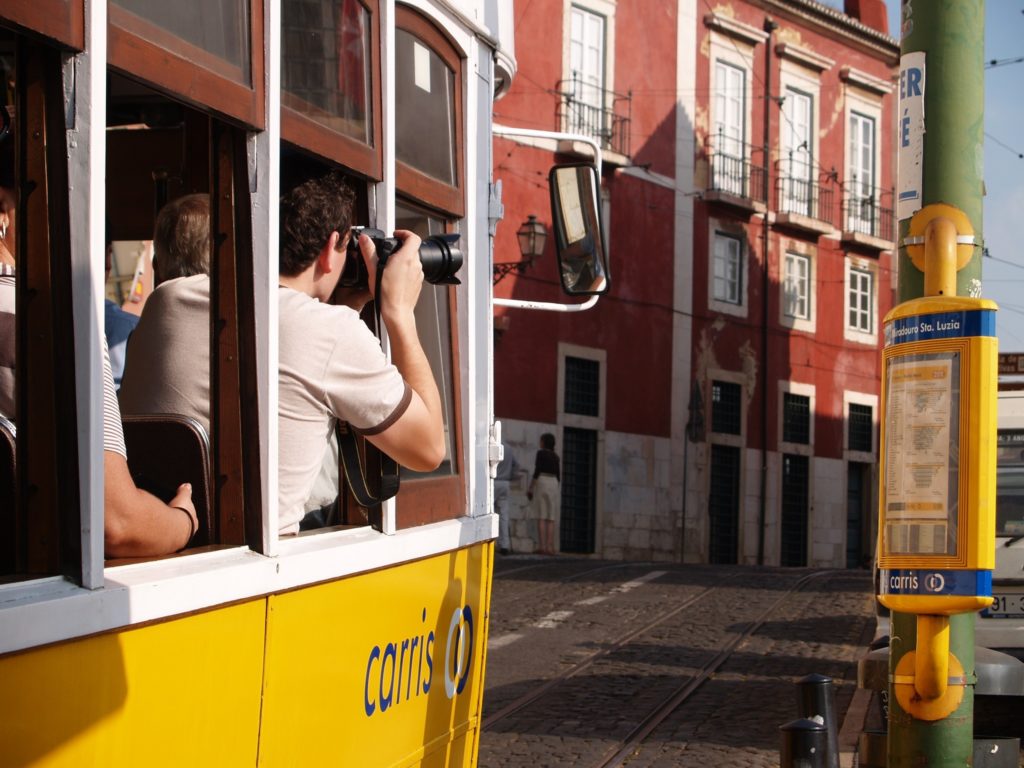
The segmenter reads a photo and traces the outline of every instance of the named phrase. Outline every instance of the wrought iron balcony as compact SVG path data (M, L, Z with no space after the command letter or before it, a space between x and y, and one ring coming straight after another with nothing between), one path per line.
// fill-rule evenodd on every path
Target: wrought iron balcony
M843 186L842 216L843 220L843 233L848 233L856 239L856 235L862 235L889 243L893 242L895 237L895 211L893 190L886 190L864 186L855 179Z
M585 83L574 73L573 79L560 81L556 87L561 97L558 108L558 120L562 130L591 137L597 141L603 150L627 157L630 153L631 93L623 95Z
M776 208L779 213L802 217L827 225L824 229L831 230L835 227L837 210L836 203L835 185L830 179L823 184L802 175L781 175L776 178Z
M720 132L717 136L709 137L706 150L709 164L708 184L707 189L713 199L721 199L727 196L740 201L747 201L763 205L767 203L765 186L766 170L763 161L763 153L761 149L724 136Z

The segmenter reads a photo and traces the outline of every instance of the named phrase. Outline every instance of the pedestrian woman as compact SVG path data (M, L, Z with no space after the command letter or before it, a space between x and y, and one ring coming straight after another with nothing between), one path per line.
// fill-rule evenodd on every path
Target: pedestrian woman
M550 433L544 433L540 439L540 448L536 454L534 471L527 494L528 499L533 502L534 510L538 523L539 553L552 555L556 553L555 538L560 519L560 463L558 454L554 452L556 438Z

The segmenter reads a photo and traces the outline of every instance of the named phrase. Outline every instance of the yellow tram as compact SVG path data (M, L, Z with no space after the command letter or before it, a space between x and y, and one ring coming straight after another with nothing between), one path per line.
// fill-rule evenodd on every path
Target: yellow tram
M0 461L0 766L355 766L474 765L479 736L494 536L490 478L500 452L492 412L492 239L500 208L491 180L492 106L514 76L511 3L498 0L7 0L0 4L1 139L13 147L17 204L16 418L6 423ZM438 471L404 474L398 496L368 509L357 506L341 481L341 524L288 537L277 535L278 196L287 178L340 168L356 189L360 220L389 232L458 233L465 258L460 285L424 287L416 321L444 402L447 453ZM104 297L116 286L105 277L104 236L129 250L151 237L155 211L165 202L188 193L208 193L211 204L209 452L196 486L202 506L202 544L162 559L104 559L102 362ZM596 172L592 166L559 171L552 194L557 241L569 256L602 258Z

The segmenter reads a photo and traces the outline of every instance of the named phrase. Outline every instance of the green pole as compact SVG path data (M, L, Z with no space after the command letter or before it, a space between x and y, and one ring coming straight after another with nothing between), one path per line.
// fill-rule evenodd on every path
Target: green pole
M977 242L981 243L983 183L984 22L984 0L902 0L901 58L915 52L925 52L923 161L921 179L921 206L942 202L958 207L970 218ZM947 717L933 722L917 720L900 708L891 681L889 685L888 767L893 768L929 766L968 766L972 760L973 740L975 659L973 614L961 614L950 618L950 651L963 665L968 681L960 707ZM900 659L916 647L916 617L894 612L891 619L890 681ZM897 301L902 302L924 295L923 273L914 267L903 245L899 246ZM972 259L957 275L958 295L979 295L982 269L981 248L976 246ZM899 243L907 234L911 213L899 212ZM901 163L908 161L897 133Z

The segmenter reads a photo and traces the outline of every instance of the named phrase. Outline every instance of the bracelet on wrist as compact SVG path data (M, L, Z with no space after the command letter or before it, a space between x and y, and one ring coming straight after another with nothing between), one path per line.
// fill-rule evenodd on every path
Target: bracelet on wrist
M191 512L185 508L180 506L172 506L173 509L177 509L183 512L186 516L189 522L189 533L184 545L183 545L179 551L186 549L194 536L196 532L196 521Z

